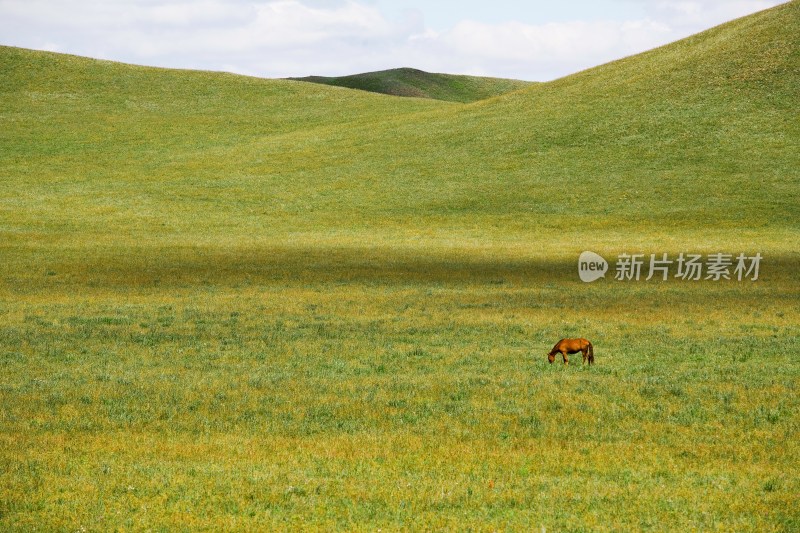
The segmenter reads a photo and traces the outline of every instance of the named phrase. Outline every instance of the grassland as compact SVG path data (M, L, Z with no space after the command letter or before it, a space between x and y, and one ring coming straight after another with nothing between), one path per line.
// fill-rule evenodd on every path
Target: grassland
M4 530L496 530L603 531L660 530L797 531L800 383L799 192L800 3L792 2L657 50L493 99L469 104L387 96L309 83L144 68L13 48L0 48L0 407L0 527ZM577 280L576 259L585 248L612 258L620 252L761 252L764 259L758 282L601 281L588 285ZM577 334L596 345L595 367L548 365L544 355L557 339Z
M533 83L523 81L498 78L432 73L410 68L397 68L388 70L336 77L314 76L290 79L341 87L397 96L427 98L453 102L470 103L530 87Z

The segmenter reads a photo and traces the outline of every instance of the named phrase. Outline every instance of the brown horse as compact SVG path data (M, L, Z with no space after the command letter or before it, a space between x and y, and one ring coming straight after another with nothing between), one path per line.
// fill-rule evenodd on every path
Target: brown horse
M581 338L573 339L561 339L548 354L548 359L551 364L554 362L557 353L561 353L565 364L569 364L567 354L574 354L580 352L582 353L584 364L588 360L590 365L594 363L593 345L587 339Z

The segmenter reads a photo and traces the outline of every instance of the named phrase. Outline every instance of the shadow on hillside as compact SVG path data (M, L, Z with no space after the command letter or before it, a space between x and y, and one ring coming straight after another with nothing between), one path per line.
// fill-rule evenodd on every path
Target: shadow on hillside
M231 248L95 248L53 253L52 249L22 254L4 264L2 278L9 287L15 283L33 283L45 285L85 285L99 287L160 287L202 285L216 285L318 283L407 284L468 283L480 284L529 283L580 283L577 272L577 253L558 258L536 258L533 245L529 257L513 257L484 250L435 250L339 247L311 248L288 247ZM797 281L800 254L788 254L781 256L766 256L761 262L760 281ZM615 257L609 255L610 269L605 278L612 281ZM646 263L643 267L642 284L648 271ZM735 254L741 250L729 250Z

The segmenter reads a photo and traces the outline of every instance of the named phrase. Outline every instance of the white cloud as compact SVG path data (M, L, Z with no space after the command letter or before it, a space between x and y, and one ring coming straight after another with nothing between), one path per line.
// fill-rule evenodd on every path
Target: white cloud
M465 73L546 80L675 40L724 21L775 5L777 0L640 0L640 16L626 20L578 20L536 25L519 22L489 23L463 19L444 31L432 32L419 12L408 11L394 17L386 15L375 2L350 0L93 0L70 2L41 0L0 0L0 43L26 47L53 50L151 65L231 71L270 77L316 74L345 74L407 65L432 71Z
M708 27L774 6L782 2L763 0L663 0L651 1L645 0L646 7L650 16L664 21L675 28L689 28Z
M255 11L252 6L211 0L187 1L154 5L151 9L142 11L143 16L155 25L170 25L186 27L214 27L228 25L241 25L251 19Z
M470 21L461 22L450 31L439 37L453 55L472 59L474 73L487 74L490 66L505 76L513 75L514 70L522 72L525 77L536 79L548 78L572 72L656 46L670 39L671 33L668 27L650 20L631 22L602 21L592 22L579 21L538 25L527 25L514 22L502 24L489 25Z

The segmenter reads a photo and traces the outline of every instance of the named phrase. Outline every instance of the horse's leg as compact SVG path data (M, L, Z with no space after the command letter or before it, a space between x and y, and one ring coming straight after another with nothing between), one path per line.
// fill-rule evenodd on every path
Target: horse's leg
M588 349L587 347L583 347L581 350L582 356L582 363L585 364L587 360L588 356Z
M561 351L565 366L566 364L567 366L569 362L568 360L567 353L568 353L566 349L562 349Z

